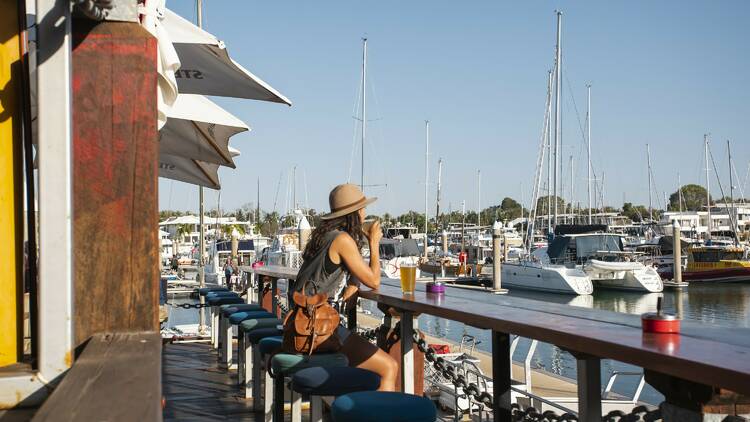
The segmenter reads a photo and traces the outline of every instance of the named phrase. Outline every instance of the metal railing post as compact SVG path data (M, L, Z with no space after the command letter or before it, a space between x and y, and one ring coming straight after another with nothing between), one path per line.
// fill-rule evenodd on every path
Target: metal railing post
M510 346L510 338L509 334L492 330L492 367L493 389L493 417L495 422L511 422L511 369L508 363L511 359Z
M276 277L272 277L274 278L271 278L271 313L277 316L278 312L278 300L277 296L278 288L278 280Z
M599 422L602 416L601 397L601 366L600 359L596 357L576 355L577 363L578 397L579 405L579 421L584 422Z
M401 338L401 381L402 392L410 394L414 394L414 368L413 333L413 314L408 311L402 311L400 326L401 330L400 334Z

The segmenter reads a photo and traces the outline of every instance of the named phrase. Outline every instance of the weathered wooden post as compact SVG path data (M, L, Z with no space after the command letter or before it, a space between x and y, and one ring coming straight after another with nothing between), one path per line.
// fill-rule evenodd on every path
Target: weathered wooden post
M680 232L681 234L680 226L677 220L673 220L672 228L673 230L673 274L674 282L678 283L682 283L682 269L681 265L682 261L681 252L681 241Z
M312 229L306 217L302 216L299 223L297 228L298 234L299 246L299 250L303 252L310 238Z
M236 228L233 228L232 232L231 233L231 259L233 263L237 264L239 240L239 235L240 235Z
M492 238L493 246L493 292L498 294L507 293L507 289L503 289L501 285L501 273L502 269L501 252L501 242L504 242L504 236L502 228L502 224L497 220L493 225L493 234Z
M73 187L74 293L74 346L82 345L93 333L117 331L158 331L159 240L156 229L158 225L158 198L157 65L157 40L136 22L100 22L78 19L73 21L72 79Z

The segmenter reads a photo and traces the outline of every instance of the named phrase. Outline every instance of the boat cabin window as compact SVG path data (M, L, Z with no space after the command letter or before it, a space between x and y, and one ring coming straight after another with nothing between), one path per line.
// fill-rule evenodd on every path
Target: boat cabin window
M622 252L621 241L620 236L600 235L598 236L585 236L575 238L576 249L575 252L578 261L584 261L589 257L603 251L606 252Z
M694 262L717 262L721 260L743 260L743 253L740 251L726 251L719 249L709 249L707 250L698 250L692 252Z

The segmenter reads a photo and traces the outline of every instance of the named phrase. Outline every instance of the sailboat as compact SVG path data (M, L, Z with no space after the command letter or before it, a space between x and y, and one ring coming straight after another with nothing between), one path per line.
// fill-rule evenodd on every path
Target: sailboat
M504 261L501 266L501 278L503 286L556 293L580 295L587 295L593 293L593 285L589 277L580 266L568 266L552 261L547 245L535 250L529 255L520 257L517 262ZM545 115L532 197L532 210L529 220L527 240L527 250L531 250L538 203L545 150L549 151L547 196L549 203L552 178L552 161L554 161L554 197L557 197L557 183L558 139L560 132L560 110L561 40L561 12L557 12L557 43L554 78L552 72L548 72L547 95ZM554 154L550 142L550 130L552 118L553 83L556 92L555 99L555 114L556 118ZM554 222L551 215L552 207L548 205L548 227L557 222L557 201L555 201Z

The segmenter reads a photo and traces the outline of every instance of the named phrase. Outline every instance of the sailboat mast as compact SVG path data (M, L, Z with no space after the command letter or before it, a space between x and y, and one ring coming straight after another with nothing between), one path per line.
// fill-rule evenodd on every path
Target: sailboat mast
M678 209L681 214L682 212L682 194L681 179L679 171L677 175L678 177Z
M587 185L588 207L588 224L592 225L592 206L591 183L591 86L589 83L587 86L587 158Z
M477 222L478 222L477 226L481 226L481 174L481 170L477 170L478 183L478 187L477 185L478 193L477 212L478 218Z
M554 146L554 173L553 177L554 189L553 188L554 212L553 223L557 226L558 214L558 185L559 161L559 147L561 127L560 115L561 75L561 35L562 15L562 11L557 11L557 33L556 56L555 70L556 74L555 81L555 123Z
M553 75L552 71L548 71L548 96L549 100L547 104L547 115L548 121L545 136L547 151L547 224L548 234L552 231L551 193L552 185L552 159L551 130L550 130L552 115L552 101Z
M704 133L704 157L705 161L706 181L706 193L707 215L707 230L706 239L709 240L711 239L711 229L712 225L711 218L711 211L710 188L710 181L708 159L708 152L709 146L708 135Z
M425 256L427 256L427 244L428 222L428 198L429 176L429 120L425 120L425 137L425 187L425 221L424 225L425 241Z
M362 70L362 118L361 141L361 179L360 188L364 193L364 150L366 134L366 126L367 122L366 111L366 80L367 58L367 38L363 38L363 47Z
M651 165L650 152L650 148L649 144L646 144L647 150L647 156L648 178L648 183L649 205L649 218L650 222L653 222L652 198L652 194Z
M442 168L443 162L441 157L438 163L438 173L437 184L436 207L436 226L439 227L438 221L440 213L441 190Z
M570 164L570 203L570 214L574 214L574 199L575 195L574 176L574 158L572 154L569 156ZM572 224L575 224L575 217L571 215Z
M736 247L738 244L738 238L736 230L737 224L734 202L733 195L733 176L732 157L731 153L730 140L727 140L728 163L729 165L729 186L730 194L731 210L729 216L732 223L732 229L735 230L734 237L734 241Z

